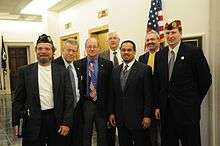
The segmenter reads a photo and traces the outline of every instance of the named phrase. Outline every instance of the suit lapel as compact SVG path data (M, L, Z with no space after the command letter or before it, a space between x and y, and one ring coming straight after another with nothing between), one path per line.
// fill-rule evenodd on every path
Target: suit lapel
M103 69L105 68L102 60L99 56L98 58L98 75L97 82L98 80L97 85L97 91L99 89L100 83L102 79L103 75Z
M107 51L107 57L109 61L110 59L110 50Z
M182 62L181 57L184 56L184 47L183 49L182 45L180 45L176 58L173 69L171 77L170 81L171 80L172 80L174 76L175 78L175 73L178 72L178 67L176 67L180 64L181 60Z
M83 94L86 95L87 93L87 58L84 58L82 61L82 87L84 91Z
M32 89L33 97L34 98L36 98L36 100L39 106L40 106L39 91L38 76L38 63L34 63L36 64L33 64L33 66L30 70L29 74L28 75L28 80L30 80L30 85ZM27 88L29 88L28 86Z
M120 79L121 73L123 66L123 62L119 67L115 68L115 72L116 76L115 75L116 81L116 85L121 87L118 88L122 94L123 91L121 85L121 80Z
M58 91L58 87L60 84L60 77L59 73L60 71L54 66L56 65L52 63L51 65L52 73L52 78L53 92L54 100L55 102L57 98L57 94L56 91Z
M169 51L168 47L166 47L161 51L165 51L163 53L161 62L158 62L164 65L161 67L163 67L162 72L164 72L164 77L166 82L168 83L169 81L169 77L168 62L168 51Z
M147 64L148 63L149 53L150 52L146 53L144 60L145 64Z
M127 79L126 82L124 89L124 94L126 92L126 88L127 89L129 84L133 84L129 82L133 82L132 81L135 76L137 72L136 66L137 62L136 59L134 63L132 66L131 66L129 74Z

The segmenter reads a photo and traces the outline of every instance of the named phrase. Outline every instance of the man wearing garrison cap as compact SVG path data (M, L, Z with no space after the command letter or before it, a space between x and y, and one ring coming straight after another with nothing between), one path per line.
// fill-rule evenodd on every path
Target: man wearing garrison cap
M69 72L63 67L56 64L51 63L55 49L51 37L44 34L38 38L35 50L38 62L19 68L18 73L19 77L18 79L14 97L12 103L12 123L14 127L16 136L21 135L23 139L22 140L22 145L25 146L65 146L69 144L69 139L68 135L72 125L73 107L74 109L73 93L71 85L69 76ZM22 127L20 126L22 123Z
M180 20L175 20L165 25L166 38L168 45L157 53L155 63L155 91L155 98L157 99L156 106L157 108L155 114L156 117L161 119L161 134L162 146L178 146L180 141L183 146L201 146L200 131L200 106L211 84L212 80L209 67L206 59L201 48L187 44L183 44L181 41L182 35L182 26Z

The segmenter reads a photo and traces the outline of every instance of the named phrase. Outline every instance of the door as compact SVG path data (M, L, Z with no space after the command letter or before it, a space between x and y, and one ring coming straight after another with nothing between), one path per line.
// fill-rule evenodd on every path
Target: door
M89 35L92 37L94 37L98 40L100 48L100 52L101 52L109 48L109 46L107 40L108 30L108 26L106 25L98 27L97 27L89 30Z
M10 83L11 89L11 93L13 93L13 90L14 92L16 86L16 82L18 78L18 76L17 72L16 72L18 68L24 65L27 65L27 48L26 46L12 47L8 46L9 65L10 77Z

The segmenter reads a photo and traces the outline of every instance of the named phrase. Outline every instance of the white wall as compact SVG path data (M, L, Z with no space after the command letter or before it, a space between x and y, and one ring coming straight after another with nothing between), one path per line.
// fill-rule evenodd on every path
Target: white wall
M127 39L131 39L135 41L139 50L137 52L137 57L143 52L143 48L145 31L145 25L147 24L149 8L150 8L150 0L126 1L128 0L110 0L109 3L109 8L110 12L109 17L109 23L110 29L118 31L121 36L122 40ZM209 9L209 1L205 0L196 0L192 1L190 0L178 1L172 0L168 1L162 0L163 7L164 13L164 19L181 19L183 24L183 36L193 36L201 34L205 36L203 49L208 59L209 59L209 14L210 16ZM202 106L201 134L203 146L209 146L209 131L211 126L209 126L210 122L210 115L211 115L209 107L209 101L207 97Z
M55 54L54 58L55 57L60 55L59 46L60 48L59 35L59 28L58 17L58 13L54 12L47 11L43 13L43 27L44 25L43 29L43 33L47 33L45 34L50 35L53 41L55 47L56 49Z
M0 32L4 37L4 41L9 42L31 42L35 41L38 36L38 34L42 32L43 24L38 22L15 21L1 20L0 21Z
M107 0L82 0L82 1L71 8L67 10L60 13L59 16L58 22L59 24L59 35L62 36L69 35L67 34L79 33L80 45L80 56L83 57L84 55L84 45L85 41L88 37L88 30L95 27L103 25L108 24L108 18L106 17L99 19L98 18L98 13L99 11L107 8ZM70 22L72 22L72 28L65 30L64 25Z
M147 23L148 10L147 8L149 7L148 2L147 0L130 1L124 0L119 0L121 1L116 0L112 0L110 1L109 2L109 21L110 31L117 31L121 37L121 41L123 41L127 39L131 39L132 40L136 43L137 47L137 56L138 56L143 53L144 49L145 28L145 27Z

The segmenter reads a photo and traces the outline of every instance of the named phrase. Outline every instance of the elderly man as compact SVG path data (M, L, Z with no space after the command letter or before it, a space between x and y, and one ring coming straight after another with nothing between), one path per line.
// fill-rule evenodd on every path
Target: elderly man
M161 118L162 142L162 146L178 146L180 141L183 146L201 146L200 133L200 107L203 100L211 84L212 80L209 67L205 57L201 48L187 44L181 43L182 33L182 28L180 20L176 20L166 24L165 26L166 38L168 46L159 51L156 56L155 76L156 82L156 97L158 100L157 104L158 108L155 113L157 118Z
M107 50L101 53L100 54L99 56L105 59L109 60L113 62L114 67L122 63L122 59L120 53L119 45L120 39L118 34L116 33L118 32L109 32L108 35L108 44L110 48ZM110 125L108 121L107 125L108 124L107 134L108 146L115 146L116 142L116 128Z
M152 70L152 74L154 72L154 68L155 58L156 52L158 52L160 48L160 38L158 33L154 30L151 30L147 33L145 41L146 46L146 50L147 52L139 57L139 61L147 65L151 66ZM159 126L160 128L159 120L156 119L154 115L155 107L155 98L153 98L152 101L152 118L151 125L149 129L150 130L146 130L147 137L150 133L151 142L152 146L159 146L160 144L160 131ZM153 83L152 86L153 88Z
M75 95L76 99L73 100L77 102L74 103L75 110L74 108L73 122L73 126L71 132L72 141L71 139L71 145L75 146L81 146L82 144L82 128L83 124L82 117L82 101L80 97L79 86L79 80L78 71L76 67L75 66L75 62L73 61L77 59L77 54L79 46L77 41L73 39L69 39L64 42L64 46L62 54L63 55L54 60L54 63L56 63L63 66L63 67L67 68L70 73L70 81L74 92L73 94Z
M83 100L84 100L83 105L83 117L84 121L83 130L83 146L91 146L92 131L93 127L93 123L95 123L97 134L97 146L107 146L106 132L107 128L107 102L109 95L109 87L111 74L113 66L112 62L104 59L98 56L99 50L99 46L98 41L94 38L88 38L85 44L85 48L87 55L86 57L80 60L76 61L76 66L79 70L80 77L80 90Z
M55 50L51 37L44 34L38 38L35 50L38 62L22 67L18 71L19 77L13 101L12 102L12 123L15 128L16 135L18 135L19 126L19 122L21 118L23 119L22 126L22 139L23 137L22 145L25 146L66 146L70 143L67 136L72 125L73 108L74 110L73 91L71 85L69 81L70 80L68 71L64 68L58 65L51 62Z
M148 32L145 40L146 48L146 53L142 55L139 57L139 61L150 66L151 66L152 70L152 72L154 71L154 67L155 55L158 50L159 52L160 44L160 40L159 35L156 31L152 30Z
M110 48L103 52L99 54L99 56L105 59L112 61L114 66L118 65L122 63L122 59L120 53L119 44L120 40L119 35L115 32L109 32L108 35L108 44Z

